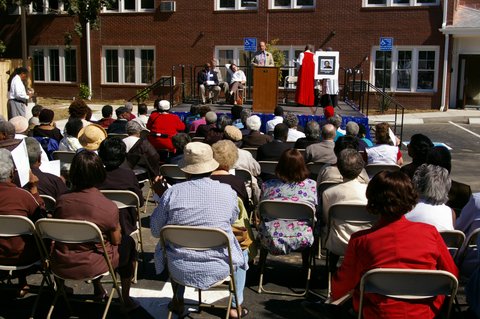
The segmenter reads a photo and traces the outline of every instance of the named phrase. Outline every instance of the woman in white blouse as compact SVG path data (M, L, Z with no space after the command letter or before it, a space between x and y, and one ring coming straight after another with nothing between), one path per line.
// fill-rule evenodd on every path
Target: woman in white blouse
M246 78L245 73L241 70L240 70L236 64L232 63L233 64L225 64L225 66L230 77L229 85L230 95L230 96L234 96L234 104L237 104L238 92L238 90L243 89L246 82Z

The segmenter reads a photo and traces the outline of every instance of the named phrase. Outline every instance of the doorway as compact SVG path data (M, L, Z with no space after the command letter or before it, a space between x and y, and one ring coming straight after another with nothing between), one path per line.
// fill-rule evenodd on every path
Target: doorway
M469 107L480 108L480 72L479 74L480 66L480 54L478 55L459 55L459 70L457 102L457 108L462 108Z

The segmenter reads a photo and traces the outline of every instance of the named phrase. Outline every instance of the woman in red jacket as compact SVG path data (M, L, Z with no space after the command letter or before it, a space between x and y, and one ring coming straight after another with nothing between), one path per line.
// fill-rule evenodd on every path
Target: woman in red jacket
M156 111L151 114L147 123L147 128L151 131L148 139L157 151L162 150L167 150L173 153L175 149L172 143L172 137L178 133L176 132L181 132L185 130L185 125L177 115L169 113L170 107L170 102L166 100L159 100L157 99L154 104Z

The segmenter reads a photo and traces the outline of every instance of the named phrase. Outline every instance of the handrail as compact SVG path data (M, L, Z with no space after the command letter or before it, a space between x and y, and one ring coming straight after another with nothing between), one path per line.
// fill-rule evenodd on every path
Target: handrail
M170 88L170 102L173 103L173 91L174 73L175 67L172 67L172 75L169 77L163 77L158 80L154 83L150 85L143 89L134 96L127 100L129 101L129 102L136 99L138 103L140 97L145 94L149 93L155 89L159 87L166 87L165 82L170 82L171 83L167 86Z

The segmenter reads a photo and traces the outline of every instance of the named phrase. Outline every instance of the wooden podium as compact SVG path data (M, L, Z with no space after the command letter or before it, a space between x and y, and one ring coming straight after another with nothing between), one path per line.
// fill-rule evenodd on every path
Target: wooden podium
M254 67L253 78L254 85L253 100L252 110L255 112L268 113L273 113L276 106L277 106L278 86L278 81L279 67L267 67L257 66Z

